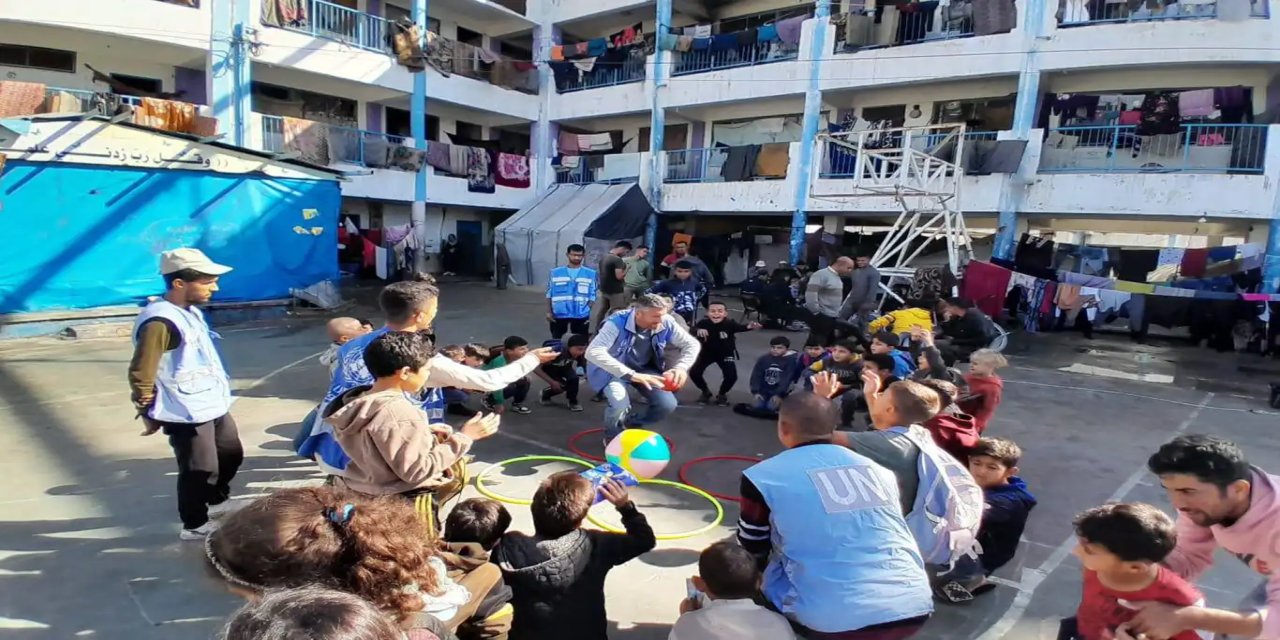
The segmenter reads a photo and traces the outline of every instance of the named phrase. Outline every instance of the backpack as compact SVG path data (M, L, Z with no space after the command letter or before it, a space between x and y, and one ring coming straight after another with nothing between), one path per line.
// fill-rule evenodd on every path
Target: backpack
M984 494L970 474L955 458L937 446L929 432L921 426L912 425L904 434L919 448L918 465L919 487L910 513L906 515L906 523L917 543L926 564L949 566L965 555L975 556L982 551L977 539L985 502Z

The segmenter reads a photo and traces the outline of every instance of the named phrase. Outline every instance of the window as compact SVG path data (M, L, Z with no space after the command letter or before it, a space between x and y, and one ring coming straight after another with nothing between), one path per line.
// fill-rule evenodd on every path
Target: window
M498 130L499 147L503 152L523 155L527 153L530 148L531 139L529 134L515 131L503 130Z
M456 40L468 44L479 47L483 44L483 34L458 26Z
M457 121L455 129L456 135L460 137L472 140L483 140L483 129L481 125L474 124L461 121Z
M688 140L688 124L667 125L664 129L663 151L675 151L687 148ZM650 127L642 127L639 132L638 143L638 149L641 153L649 151L651 131ZM701 144L700 140L696 143Z
M411 137L411 111L390 107L386 107L385 132L391 135L406 137ZM439 118L431 115L426 115L426 133L428 141L439 141Z
M21 45L0 44L0 65L35 68L74 73L76 69L76 52Z
M113 73L109 76L114 80L137 93L131 95L139 95L148 96L158 94L162 92L162 85L160 79L149 78ZM128 92L116 91L126 95L130 95Z
M526 47L509 43L505 41L499 41L499 53L514 60L525 61L529 61L533 60L532 50Z

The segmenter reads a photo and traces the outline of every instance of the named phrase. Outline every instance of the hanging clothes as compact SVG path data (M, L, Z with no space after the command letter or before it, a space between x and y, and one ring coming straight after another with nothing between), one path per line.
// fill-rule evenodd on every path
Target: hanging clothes
M442 142L430 141L427 144L426 156L425 160L428 165L443 172L449 172L451 168L450 162L451 152L451 145Z
M1208 262L1212 263L1224 261L1228 261L1234 259L1237 253L1237 246L1228 246L1212 247L1208 248L1207 257Z
M1208 249L1202 248L1198 249L1186 249L1184 253L1180 268L1180 274L1185 277L1190 277L1194 278L1203 277L1208 259Z
M721 175L726 182L735 182L744 181L754 176L755 165L760 151L760 145L746 145L740 146L728 147L726 159L721 169Z
M1166 248L1160 250L1157 259L1157 266L1181 265L1185 252L1185 248Z
M35 83L11 81L0 81L0 118L20 116L28 116L40 114L46 99L46 85L39 83Z
M981 310L989 316L996 317L1000 314L1013 272L1008 269L975 260L967 264L961 284L961 296L970 300Z
M781 42L788 45L798 46L800 41L801 31L803 22L808 19L807 16L797 16L778 21L775 25L778 37Z
M1213 89L1200 89L1202 90L1184 91L1178 94L1179 100L1180 115L1184 117L1208 117L1216 110L1215 103L1215 93Z
M1145 283L1150 272L1155 270L1159 256L1159 251L1154 249L1126 249L1121 249L1121 259L1117 269L1118 278L1132 282Z
M323 166L327 166L330 162L327 138L327 125L307 120L288 117L282 117L283 146L285 150L296 153L299 160Z
M515 188L527 188L531 185L528 158L523 155L504 153L499 153L497 170L495 177L495 184Z
M469 192L484 193L495 193L495 182L488 151L474 147L464 147L467 151L467 168L466 173Z
M1051 267L1055 249L1055 243L1048 238L1022 234L1020 241L1015 251L1015 264L1021 267L1029 267L1041 269L1047 269Z
M762 144L755 164L755 175L762 177L786 178L789 164L789 143Z
M470 151L471 147L456 145L452 145L450 149L449 173L454 176L461 177L469 177Z
M978 36L991 35L1010 32L1015 28L1017 20L1017 10L1013 0L973 0L971 4L973 15L974 34Z
M1136 129L1136 134L1140 136L1149 136L1175 134L1179 132L1181 127L1181 116L1178 94L1171 92L1152 92L1145 96L1140 108L1141 119Z

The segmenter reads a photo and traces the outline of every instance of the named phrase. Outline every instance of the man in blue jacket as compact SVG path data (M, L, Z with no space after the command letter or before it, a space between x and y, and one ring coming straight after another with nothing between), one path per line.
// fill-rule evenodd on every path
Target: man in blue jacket
M669 315L670 304L658 294L645 293L636 299L631 308L607 317L586 351L587 379L593 390L604 395L608 403L604 418L604 440L606 444L626 428L652 425L662 420L676 408L677 400L674 394L688 379L688 370L696 361L701 345ZM629 393L630 386L635 388L648 399L647 409L642 415L632 415ZM678 357L668 353L668 347L678 352ZM674 363L668 367L669 354Z
M551 270L547 286L546 295L548 302L547 319L549 323L551 338L558 340L567 332L575 334L587 334L589 330L589 321L593 305L597 297L597 273L593 268L583 266L585 255L585 246L578 244L570 244L566 251L567 265L555 267Z

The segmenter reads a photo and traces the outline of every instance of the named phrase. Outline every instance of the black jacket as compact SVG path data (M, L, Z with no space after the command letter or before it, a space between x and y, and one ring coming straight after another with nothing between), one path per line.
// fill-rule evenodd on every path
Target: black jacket
M969 309L964 316L956 318L943 324L942 329L943 334L951 339L954 345L961 346L982 348L987 346L999 336L999 332L994 323L986 314L976 309Z
M607 638L604 584L608 571L654 548L656 544L654 533L644 516L631 503L619 509L626 534L579 529L555 539L546 539L517 532L507 533L494 551L492 561L498 564L513 593L514 618L509 638L513 640L603 640Z

